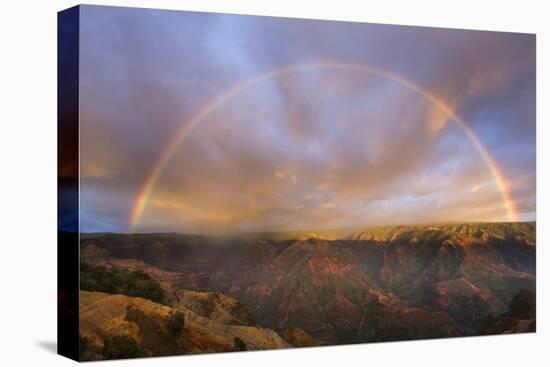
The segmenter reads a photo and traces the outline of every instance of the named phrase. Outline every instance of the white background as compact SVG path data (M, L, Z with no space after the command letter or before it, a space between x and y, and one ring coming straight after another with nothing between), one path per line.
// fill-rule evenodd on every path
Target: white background
M56 326L56 12L78 3L71 1L52 0L32 1L4 0L0 14L0 87L2 91L0 129L0 364L4 366L25 365L67 365L74 363L55 354ZM547 122L549 117L549 37L550 11L545 9L546 1L462 0L402 0L350 1L262 0L120 1L94 1L95 4L118 5L341 20L537 33L537 106L538 110L537 137L537 188L537 256L538 260L537 281L537 334L388 343L267 352L256 352L162 358L100 363L104 366L144 365L167 366L308 366L360 365L455 366L483 365L500 366L529 366L550 365L549 289L548 212L548 165L550 138Z

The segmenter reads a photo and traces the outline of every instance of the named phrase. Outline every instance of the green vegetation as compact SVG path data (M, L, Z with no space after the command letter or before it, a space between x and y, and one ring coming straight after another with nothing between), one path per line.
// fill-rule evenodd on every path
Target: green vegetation
M93 353L91 344L88 338L84 336L80 335L79 336L79 360L81 361L85 361L92 360L93 358Z
M80 289L87 291L96 291L114 294L120 294L133 297L142 297L158 303L164 303L166 295L159 283L154 280L148 275L141 271L129 271L112 268L108 268L101 266L93 266L82 262L80 270Z
M125 319L136 324L140 330L140 347L145 355L149 356L185 354L185 349L177 335L174 331L169 329L167 325L169 318L163 317L157 314L151 313L146 313L139 309L132 307L127 307ZM181 326L183 329L183 319L178 316L173 320L180 320L182 321L175 321L174 326L177 330L178 322L182 322Z
M248 350L246 345L243 340L238 337L235 337L234 340L234 347L235 351L246 351Z
M103 358L108 359L135 358L141 357L143 355L138 345L134 339L130 337L126 336L109 336L104 339Z
M83 351L84 353L88 347L89 343L89 342L88 338L81 335L79 335L79 355L82 355Z
M166 327L172 334L176 334L180 333L184 326L185 322L184 314L180 312L173 312L166 321Z

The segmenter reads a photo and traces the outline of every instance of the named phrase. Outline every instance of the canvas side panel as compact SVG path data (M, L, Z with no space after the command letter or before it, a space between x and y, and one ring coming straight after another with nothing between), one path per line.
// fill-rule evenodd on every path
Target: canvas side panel
M79 7L74 7L58 13L58 170L58 241L57 245L58 313L57 327L58 353L74 360L79 360L79 310L78 306L79 288L79 247L78 243L79 235Z

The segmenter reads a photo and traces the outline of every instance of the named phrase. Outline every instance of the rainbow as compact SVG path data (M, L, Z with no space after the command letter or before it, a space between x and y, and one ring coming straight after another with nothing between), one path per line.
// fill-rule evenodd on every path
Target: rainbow
M152 191L162 172L184 139L192 132L194 128L202 122L213 112L224 105L227 101L248 88L267 80L300 70L313 68L334 69L342 69L373 74L393 81L417 93L435 105L445 113L448 118L458 124L475 146L488 168L499 190L510 221L517 221L517 212L515 203L510 193L507 181L497 164L471 127L462 120L450 106L418 85L393 73L365 64L358 64L327 61L320 61L311 63L291 65L271 70L263 74L237 84L212 100L207 104L186 124L182 126L165 148L157 162L145 180L137 196L129 216L129 229L132 233L138 225Z

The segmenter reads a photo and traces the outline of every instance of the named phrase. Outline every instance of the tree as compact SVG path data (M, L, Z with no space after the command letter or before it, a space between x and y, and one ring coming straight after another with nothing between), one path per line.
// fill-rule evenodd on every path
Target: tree
M93 266L85 263L81 263L80 274L80 289L87 291L96 291L114 294L121 294L132 297L138 297L145 298L157 303L165 303L166 297L166 293L160 284L145 273L141 271L130 271L113 268L108 268L101 266Z
M246 345L243 340L238 337L235 337L234 340L234 349L237 351L246 351L248 350Z
M185 322L185 318L183 313L181 312L173 312L168 318L166 321L166 327L172 334L176 334L180 333L184 326Z
M136 341L132 338L128 336L109 336L104 339L103 353L103 357L106 359L135 358L143 356L142 355L141 351Z
M92 352L90 349L90 342L88 338L79 334L79 359L80 361L84 361L91 360L92 358Z

